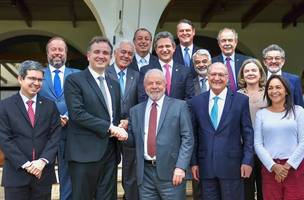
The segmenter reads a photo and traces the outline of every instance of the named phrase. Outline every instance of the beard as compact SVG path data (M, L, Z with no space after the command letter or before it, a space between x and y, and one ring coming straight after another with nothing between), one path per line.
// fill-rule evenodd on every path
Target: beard
M64 65L65 65L66 60L62 58L55 59L53 58L51 59L48 60L48 61L50 65L56 68L59 68L63 66Z

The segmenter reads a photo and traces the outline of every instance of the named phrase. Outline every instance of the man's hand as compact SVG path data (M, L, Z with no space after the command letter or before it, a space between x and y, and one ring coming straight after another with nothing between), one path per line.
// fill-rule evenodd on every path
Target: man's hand
M118 127L123 128L126 130L128 129L128 120L127 119L124 119L120 120L120 125L119 123Z
M128 133L123 128L115 126L111 126L110 129L109 128L112 137L116 137L119 141L124 141L128 139Z
M290 166L278 164L277 163L273 165L271 169L275 172L276 176L277 176L279 177L275 179L277 180L281 180L282 181L287 177L289 169L290 169Z
M173 176L173 181L172 179L173 185L173 186L177 186L182 183L183 179L185 176L185 172L184 170L179 168L175 168Z
M61 122L61 126L63 127L67 125L68 121L68 117L64 115L62 115L60 116Z
M32 174L38 178L39 180L42 174L42 172L46 164L46 162L41 159L37 159L39 160L35 160L31 162L31 165L26 168L25 168L28 173Z
M241 177L244 178L249 178L252 172L252 167L250 165L242 164L241 167L240 171L241 169Z
M192 176L194 180L199 181L199 166L197 165L195 165L191 167Z

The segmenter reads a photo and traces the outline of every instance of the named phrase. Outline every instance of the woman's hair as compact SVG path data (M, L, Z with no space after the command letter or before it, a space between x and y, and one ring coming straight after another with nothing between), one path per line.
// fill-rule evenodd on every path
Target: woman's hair
M248 58L250 59L247 59L243 62L239 72L238 75L238 84L240 88L246 88L247 86L247 85L244 78L244 69L247 64L252 63L256 65L258 67L260 75L261 76L259 82L259 87L262 88L265 86L266 80L266 75L261 63L259 60L252 58Z
M289 114L293 114L295 117L295 111L293 99L289 85L289 83L280 75L272 75L268 80L266 83L265 89L264 98L266 97L267 102L268 106L271 106L272 104L272 102L268 94L269 87L271 80L276 79L277 79L281 82L284 87L287 94L286 93L284 107L286 111L284 116L282 117L284 118L288 116Z

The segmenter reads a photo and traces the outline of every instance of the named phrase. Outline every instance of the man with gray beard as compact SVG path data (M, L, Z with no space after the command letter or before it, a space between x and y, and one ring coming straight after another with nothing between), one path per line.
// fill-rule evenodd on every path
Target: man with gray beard
M68 68L65 65L68 51L67 46L63 38L59 37L52 37L48 42L46 46L46 50L48 62L48 65L45 69L44 75L45 74L40 94L41 95L55 102L58 109L60 113L61 123L62 128L61 131L61 137L59 142L58 155L59 172L60 194L60 200L71 200L71 190L72 192L70 176L68 172L68 167L67 162L64 158L64 152L66 140L66 136L68 127L68 114L64 96L63 86L65 78L70 74L80 71L78 69Z

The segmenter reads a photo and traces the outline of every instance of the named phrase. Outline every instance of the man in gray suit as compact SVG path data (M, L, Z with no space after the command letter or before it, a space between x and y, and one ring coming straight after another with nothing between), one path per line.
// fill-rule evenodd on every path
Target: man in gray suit
M192 59L195 71L197 75L194 79L193 82L194 80L195 97L203 92L204 92L209 90L209 86L207 78L207 71L208 67L211 63L211 56L208 50L204 49L198 49L193 55Z
M139 73L133 69L129 67L131 62L134 55L134 46L132 42L127 40L122 40L116 47L114 51L114 57L115 61L107 70L107 74L113 79L117 81L120 85L121 93L121 125L127 126L127 121L129 117L129 109L138 103L137 98L137 86L139 79ZM138 200L138 192L136 180L135 157L135 148L131 148L124 145L122 147L122 183L125 193L125 200Z
M184 180L185 176L185 171L189 165L194 143L192 128L188 107L185 101L172 98L165 96L166 84L165 78L162 71L158 69L151 69L145 74L144 81L144 87L149 99L137 105L130 110L129 127L129 139L126 145L135 146L136 150L136 159L137 181L139 188L140 199L148 199L185 200L185 188L186 184Z

